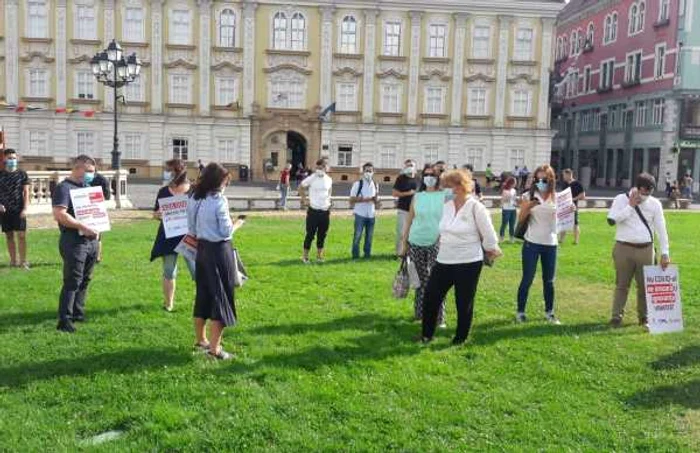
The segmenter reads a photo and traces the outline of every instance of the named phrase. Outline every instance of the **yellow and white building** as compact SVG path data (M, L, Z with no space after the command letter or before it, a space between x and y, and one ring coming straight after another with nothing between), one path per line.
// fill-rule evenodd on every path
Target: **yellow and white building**
M397 169L406 157L421 163L440 159L458 165L470 162L480 171L490 162L497 171L549 162L551 143L549 124L548 87L554 21L563 4L555 0L420 0L347 1L77 0L0 0L0 101L43 108L31 111L0 110L0 124L4 127L7 145L15 147L38 169L60 167L78 153L94 154L108 163L112 145L113 92L94 81L88 60L115 37L128 53L135 52L144 63L139 81L124 90L126 105L119 105L120 146L124 165L136 176L160 176L163 161L173 157L249 166L255 179L263 179L265 166L278 168L288 160L309 166L321 155L329 155L333 168L349 172L370 160L380 169ZM64 107L99 112L92 118L55 111ZM335 102L336 111L321 119L320 111Z

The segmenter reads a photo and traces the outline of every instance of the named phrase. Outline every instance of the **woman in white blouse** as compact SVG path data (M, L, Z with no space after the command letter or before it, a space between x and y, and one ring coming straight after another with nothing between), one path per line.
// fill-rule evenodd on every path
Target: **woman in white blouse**
M557 228L555 191L556 179L554 171L549 165L542 165L536 169L530 191L523 196L519 222L527 221L528 225L522 250L522 265L523 273L518 292L516 322L526 322L525 312L529 290L534 280L538 259L542 264L542 275L545 304L545 317L548 322L555 324L561 324L554 314L554 301L555 297L554 286L558 243Z
M444 205L443 213L439 228L440 236L440 247L436 262L432 268L426 289L421 341L426 343L431 341L435 332L440 304L450 289L454 286L458 320L453 345L460 345L466 341L472 324L474 300L484 259L484 253L494 259L502 254L498 245L498 238L492 224L491 218L486 208L472 195L473 183L471 173L464 170L452 170L442 176L441 186L455 196Z

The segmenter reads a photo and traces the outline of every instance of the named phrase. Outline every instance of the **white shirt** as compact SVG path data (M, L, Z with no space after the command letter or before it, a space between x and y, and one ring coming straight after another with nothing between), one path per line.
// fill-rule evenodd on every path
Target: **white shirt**
M462 208L456 214L454 201L450 201L444 204L442 219L440 223L440 243L437 261L443 264L462 264L482 261L484 257L482 248L488 251L500 251L498 244L498 238L492 224L490 216L485 206L477 201L474 197L470 197Z
M629 200L627 194L619 194L614 200L608 215L608 219L615 221L616 227L616 240L618 241L639 244L644 244L652 242L649 231L646 227L633 207L629 205ZM653 196L649 196L647 200L639 204L639 208L646 219L652 231L658 238L660 245L660 251L662 255L669 255L669 242L666 225L661 202Z
M538 192L534 196L541 202L531 209L528 228L525 235L525 241L535 244L554 246L558 245L556 206L553 195L549 200L544 201ZM529 200L527 193L523 198Z
M358 196L360 181L356 181L352 186L350 193L350 197L374 198L377 194L377 189L376 184L373 180L369 181L363 179L361 192ZM353 211L356 215L368 218L375 218L376 208L374 201L362 202L355 203Z
M315 173L302 181L301 186L308 189L309 202L311 209L326 211L330 209L331 205L332 182L332 178L326 174L327 175L319 176Z
M509 190L504 190L502 193L502 210L516 210L516 202L517 194L516 189L512 188Z

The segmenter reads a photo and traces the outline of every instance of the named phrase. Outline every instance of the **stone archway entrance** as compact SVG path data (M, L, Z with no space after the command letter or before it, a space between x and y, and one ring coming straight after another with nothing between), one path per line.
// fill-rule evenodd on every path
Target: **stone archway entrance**
M292 165L292 175L296 175L297 171L301 168L305 168L309 166L307 159L307 143L305 138L297 132L291 131L287 131L287 161L290 161Z

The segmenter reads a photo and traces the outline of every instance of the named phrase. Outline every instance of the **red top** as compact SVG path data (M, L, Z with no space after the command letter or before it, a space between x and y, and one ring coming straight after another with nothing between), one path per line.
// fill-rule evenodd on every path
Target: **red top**
M290 182L290 171L287 169L283 169L280 175L280 184L284 185L288 185Z

